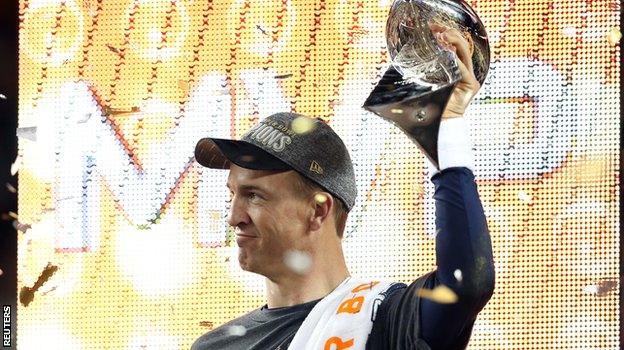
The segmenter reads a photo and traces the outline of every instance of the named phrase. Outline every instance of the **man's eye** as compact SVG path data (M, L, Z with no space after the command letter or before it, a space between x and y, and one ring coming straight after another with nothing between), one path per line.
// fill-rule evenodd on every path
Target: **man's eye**
M261 199L259 195L258 197L258 194L254 192L250 192L248 195L248 198L253 201L257 201L257 200Z

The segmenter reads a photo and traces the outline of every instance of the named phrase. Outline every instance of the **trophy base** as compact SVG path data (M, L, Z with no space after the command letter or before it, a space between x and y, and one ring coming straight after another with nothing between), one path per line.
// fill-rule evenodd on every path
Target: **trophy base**
M437 147L438 143L438 134L442 113L457 82L433 91L429 87L425 87L404 81L398 71L391 66L364 103L364 108L393 123L405 132L423 152L428 159L439 169L439 164Z

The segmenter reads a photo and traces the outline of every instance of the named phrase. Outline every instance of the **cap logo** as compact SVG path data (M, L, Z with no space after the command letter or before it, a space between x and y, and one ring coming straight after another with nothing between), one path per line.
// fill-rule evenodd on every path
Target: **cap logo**
M320 175L323 175L323 169L317 162L313 160L310 165L310 169L309 170L316 173Z
M245 136L260 143L265 146L272 149L276 152L281 152L287 145L292 143L292 138L283 131L273 126L263 123L259 123L248 132Z

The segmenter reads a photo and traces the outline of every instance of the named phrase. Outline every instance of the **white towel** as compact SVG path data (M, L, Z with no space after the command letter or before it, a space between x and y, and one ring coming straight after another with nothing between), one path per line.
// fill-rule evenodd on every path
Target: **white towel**
M344 349L355 350L364 349L374 321L379 304L384 300L387 289L395 283L391 282L363 280L349 277L338 286L335 290L318 302L308 315L295 335L288 350L340 350Z

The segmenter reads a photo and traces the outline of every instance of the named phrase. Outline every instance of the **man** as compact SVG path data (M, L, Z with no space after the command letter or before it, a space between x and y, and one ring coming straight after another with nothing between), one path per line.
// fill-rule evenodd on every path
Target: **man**
M320 120L310 119L291 113L277 113L263 120L238 141L206 138L199 141L195 151L197 161L206 167L230 169L227 185L231 193L229 224L235 228L241 268L266 276L267 304L202 336L193 344L192 349L458 349L466 347L477 315L492 295L494 286L494 271L490 238L471 169L471 148L463 113L480 86L473 73L469 45L458 31L438 28L436 35L442 44L456 51L463 79L455 89L444 111L439 136L439 171L432 178L436 188L436 243L437 269L409 284L358 280L350 276L344 260L341 242L347 216L355 201L356 189L352 164L346 147L332 129ZM422 290L431 290L440 286L448 287L456 298L453 303L443 303L422 297ZM293 253L302 254L312 260L309 268L303 272L286 263L286 256ZM230 331L234 328L244 330L244 335Z

